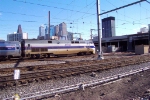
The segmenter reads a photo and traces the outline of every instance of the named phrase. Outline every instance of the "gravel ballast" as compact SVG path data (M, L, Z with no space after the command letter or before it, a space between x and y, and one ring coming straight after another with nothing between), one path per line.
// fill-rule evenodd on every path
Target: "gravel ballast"
M92 77L91 74L93 73L80 74L82 75L68 77L66 78L51 80L45 82L31 83L29 86L17 87L17 93L22 97L26 97L30 94L34 94L34 95L39 92L46 91L46 90L49 91L53 91L53 89L58 88L59 88L72 85L81 83L81 84L86 82L95 80L99 79L103 79L103 78L111 76L116 75L127 72L129 72L136 69L140 69L145 67L149 67L150 63L142 63L144 64L137 65L127 66L119 68L112 69L100 72L94 72L96 75L96 77ZM8 98L12 97L15 93L15 87L11 87L11 88L1 90L0 92L0 96L2 99L7 98Z

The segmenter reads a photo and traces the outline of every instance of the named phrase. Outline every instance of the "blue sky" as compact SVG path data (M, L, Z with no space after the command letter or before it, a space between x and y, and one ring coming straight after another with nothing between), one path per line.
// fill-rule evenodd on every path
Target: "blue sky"
M77 32L82 34L82 38L87 39L91 38L90 37L90 29L97 29L97 25L96 6L96 0L0 0L0 39L8 40L7 39L7 34L9 33L16 32L17 30L18 25L21 24L23 32L27 32L29 38L35 38L38 36L39 32L39 26L43 24L48 24L48 11L50 11L51 15L51 25L57 25L61 23L61 22L65 22L67 25L67 30L71 32ZM142 3L131 6L117 11L106 14L101 16L101 19L106 17L109 16L114 16L116 19L115 24L116 22L116 35L118 35L135 34L140 28L141 27L150 24L150 5L146 2L142 2ZM100 0L100 11L101 13L115 8L118 7L140 0ZM97 32L93 30L93 34L97 35ZM69 28L72 27L74 28Z

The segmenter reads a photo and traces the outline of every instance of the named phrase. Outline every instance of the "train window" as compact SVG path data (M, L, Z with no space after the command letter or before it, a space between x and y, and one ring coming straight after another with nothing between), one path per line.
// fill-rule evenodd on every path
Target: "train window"
M28 44L28 47L30 47L30 44Z
M48 41L48 43L52 43L52 41Z
M79 43L79 41L75 41L75 43Z
M74 43L74 41L71 41L71 43Z
M19 49L19 47L16 48Z

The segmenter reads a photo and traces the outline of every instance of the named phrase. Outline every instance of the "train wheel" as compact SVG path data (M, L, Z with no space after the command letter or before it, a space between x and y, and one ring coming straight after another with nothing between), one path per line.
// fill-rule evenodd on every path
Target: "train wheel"
M78 56L83 56L83 52L79 52L81 53L77 53Z
M10 60L11 60L11 56L8 56L7 59Z
M47 54L47 57L50 58L50 54Z
M77 56L80 56L80 53L77 53Z
M36 57L36 58L40 59L41 58L41 54L37 54Z
M35 58L35 55L32 54L30 58L33 59Z

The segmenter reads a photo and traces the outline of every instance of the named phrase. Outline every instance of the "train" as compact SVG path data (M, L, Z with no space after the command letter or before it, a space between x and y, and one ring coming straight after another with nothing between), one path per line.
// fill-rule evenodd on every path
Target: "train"
M19 42L20 41L0 41L0 58L3 59L20 58L35 58L48 57L55 56L70 55L74 55L72 54L78 55L95 54L95 47L94 43L90 40L56 40L46 40L28 39L23 39Z

